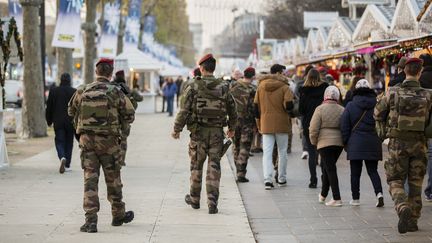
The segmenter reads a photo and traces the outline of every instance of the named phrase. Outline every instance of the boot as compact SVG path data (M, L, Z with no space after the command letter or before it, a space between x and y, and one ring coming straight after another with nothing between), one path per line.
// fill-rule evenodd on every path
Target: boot
M124 222L125 224L131 222L134 218L134 212L132 211L126 211L124 217L122 218L113 218L112 222L112 226L121 226Z
M407 231L410 232L415 232L419 230L418 227L417 222L413 221L415 220L410 220L408 223Z
M249 182L249 179L245 178L247 177L240 176L238 177L237 178L237 182L241 183L245 183Z
M209 206L209 214L217 214L218 213L218 209L217 206Z
M97 225L96 223L92 223L86 222L85 224L80 227L80 232L92 233L96 233L97 231Z
M412 211L411 208L405 206L405 207L402 208L399 214L398 231L401 234L408 232L408 224L410 220L412 215Z
M197 204L193 203L190 195L188 193L185 197L185 202L189 205L194 209L198 209L200 208L200 204L198 202Z

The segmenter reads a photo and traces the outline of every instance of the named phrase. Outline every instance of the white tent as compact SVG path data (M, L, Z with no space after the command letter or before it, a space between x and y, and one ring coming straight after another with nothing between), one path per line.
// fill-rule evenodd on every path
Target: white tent
M162 69L162 64L155 60L151 55L144 53L141 51L137 49L128 49L130 50L126 50L115 58L115 61L123 62L126 61L129 70L133 69L133 71L153 71L157 72Z

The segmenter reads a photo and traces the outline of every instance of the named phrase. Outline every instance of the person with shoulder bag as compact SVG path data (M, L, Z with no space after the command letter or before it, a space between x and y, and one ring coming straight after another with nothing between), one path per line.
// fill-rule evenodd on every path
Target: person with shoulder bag
M382 146L381 141L375 130L375 121L373 117L373 110L377 102L375 93L370 87L369 82L365 79L360 79L357 83L353 92L353 100L347 104L341 119L341 130L343 141L347 154L347 159L350 160L351 178L351 185L352 199L349 205L356 206L360 206L360 179L362 171L363 161L365 162L367 172L372 182L377 200L376 207L384 207L383 193L380 176L377 169L379 160L382 160Z

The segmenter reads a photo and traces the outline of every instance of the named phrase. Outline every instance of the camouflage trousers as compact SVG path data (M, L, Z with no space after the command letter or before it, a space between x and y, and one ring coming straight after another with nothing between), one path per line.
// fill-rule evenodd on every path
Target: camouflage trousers
M208 202L208 206L217 206L219 195L219 189L221 173L221 168L220 163L223 146L224 134L222 128L202 128L198 131L190 134L189 153L191 161L190 169L191 173L190 180L190 195L193 203L199 203L201 194L203 167L206 158L208 158L206 177L206 187Z
M120 158L119 162L121 166L125 166L126 164L125 165L125 160L127 149L127 136L123 136L121 137L120 152Z
M395 205L395 209L398 215L403 207L410 207L412 210L412 220L417 221L421 214L422 204L421 196L423 179L426 172L427 162L426 154L427 150L426 139L414 140L407 140L392 138L389 142L388 148L390 157L385 163L384 167L386 172L387 182L389 186L389 191ZM404 184L407 178L408 182L409 190L408 196L404 188Z
M233 145L234 160L236 168L237 177L244 177L246 176L248 160L254 134L253 131L253 125L243 125L237 127L235 131L235 135L233 139L234 141Z
M123 218L125 213L125 204L122 200L122 185L120 173L121 166L120 163L120 142L118 136L81 134L80 138L81 158L81 164L84 171L84 199L83 206L86 218L86 222L97 222L97 214L100 208L98 193L98 185L101 166L103 171L107 188L107 197L111 205L113 218Z

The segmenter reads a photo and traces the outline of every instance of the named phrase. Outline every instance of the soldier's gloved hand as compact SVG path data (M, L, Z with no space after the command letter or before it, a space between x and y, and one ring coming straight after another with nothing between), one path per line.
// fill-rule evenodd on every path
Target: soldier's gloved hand
M176 131L172 132L171 136L173 137L171 138L178 139L180 138L180 133L178 132L174 132Z
M232 130L228 130L226 134L228 138L233 138L235 133L236 132Z

